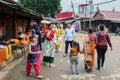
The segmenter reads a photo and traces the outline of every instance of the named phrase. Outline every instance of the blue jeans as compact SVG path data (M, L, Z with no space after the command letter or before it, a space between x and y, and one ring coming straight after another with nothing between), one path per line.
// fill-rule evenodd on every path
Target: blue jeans
M77 56L70 56L70 65L72 74L78 74L79 72L78 63L79 57Z

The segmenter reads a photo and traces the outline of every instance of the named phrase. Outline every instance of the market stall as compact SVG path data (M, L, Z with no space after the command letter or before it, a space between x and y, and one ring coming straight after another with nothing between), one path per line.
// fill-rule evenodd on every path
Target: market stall
M0 63L1 67L7 66L5 65L7 64L11 61L13 60L12 53L11 45L7 44L9 45L5 45L1 44L0 47Z

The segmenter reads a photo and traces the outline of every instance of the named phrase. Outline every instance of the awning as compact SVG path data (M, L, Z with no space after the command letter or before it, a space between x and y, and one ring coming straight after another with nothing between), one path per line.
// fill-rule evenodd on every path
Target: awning
M64 12L60 13L57 13L56 16L57 19L62 19L73 18L73 13L71 12Z
M40 14L36 12L34 12L30 10L23 7L16 2L14 4L14 1L8 1L0 0L0 5L2 6L3 5L15 10L16 10L16 14L17 12L21 14L18 15L22 15L26 14L30 16L30 15L38 18L41 18L41 14ZM12 12L12 11L11 10L11 12Z

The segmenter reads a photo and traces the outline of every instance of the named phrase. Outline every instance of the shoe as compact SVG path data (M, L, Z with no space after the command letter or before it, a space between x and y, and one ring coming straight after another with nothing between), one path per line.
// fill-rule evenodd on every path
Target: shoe
M58 53L58 51L55 51L55 53Z
M71 75L77 75L75 73L71 73Z
M95 68L98 70L100 70L100 68Z
M63 54L63 57L66 57L67 55L68 54Z
M88 71L88 73L91 73L92 71L91 67Z
M102 63L101 67L103 68L104 65Z
M32 74L27 74L27 76L32 77Z
M88 70L85 71L88 73L90 73L90 71Z
M86 72L89 73L90 73L90 69L87 69Z
M88 67L86 63L84 66L85 70L88 70Z
M46 62L42 62L43 67L45 64L46 66Z
M49 68L50 67L52 68L56 66L53 64L49 64Z
M37 75L36 78L38 79L42 79L44 77L40 75Z

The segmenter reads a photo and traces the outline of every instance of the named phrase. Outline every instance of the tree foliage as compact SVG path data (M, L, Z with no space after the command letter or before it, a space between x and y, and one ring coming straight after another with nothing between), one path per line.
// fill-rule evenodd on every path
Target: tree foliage
M60 0L19 0L20 4L25 7L32 10L42 14L47 17L51 17L49 16L54 17L55 17L55 15L56 13L61 11L62 10L60 2L62 1Z

